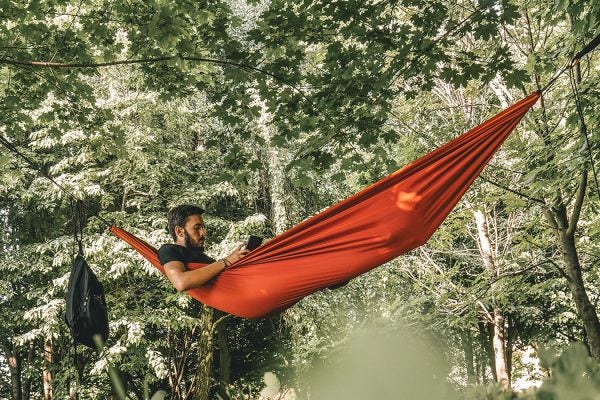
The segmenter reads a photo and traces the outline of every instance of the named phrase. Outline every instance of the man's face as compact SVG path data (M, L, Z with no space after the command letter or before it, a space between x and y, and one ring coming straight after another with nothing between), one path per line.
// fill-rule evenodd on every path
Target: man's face
M206 235L206 231L203 219L201 215L192 215L187 218L185 225L183 229L184 241L184 245L187 247L194 247L199 249L203 251Z

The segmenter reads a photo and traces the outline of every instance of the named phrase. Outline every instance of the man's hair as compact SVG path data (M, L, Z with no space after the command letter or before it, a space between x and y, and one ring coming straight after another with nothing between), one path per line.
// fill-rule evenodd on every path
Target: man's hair
M176 206L170 209L167 214L168 226L168 230L172 237L175 242L177 239L175 229L177 226L184 227L186 222L187 218L192 215L201 215L206 211L200 207L193 205L189 205L185 204Z

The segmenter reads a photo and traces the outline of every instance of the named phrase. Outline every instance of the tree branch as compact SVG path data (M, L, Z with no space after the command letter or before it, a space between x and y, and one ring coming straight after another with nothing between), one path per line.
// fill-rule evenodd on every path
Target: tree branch
M223 322L223 321L232 317L232 314L226 314L216 320L212 325L210 329L210 334L213 335L218 325Z
M6 64L18 66L54 68L98 68L112 66L151 63L157 63L172 60L177 58L188 61L204 62L221 65L232 66L242 69L258 72L273 78L291 87L302 95L306 99L304 93L296 86L287 82L284 78L260 68L246 64L225 60L214 59L201 57L194 57L179 55L168 55L160 57L135 59L131 60L121 60L97 63L65 63L38 61L24 61L5 58L0 58L0 64Z
M5 58L0 58L0 64L6 64L18 66L54 68L98 68L121 65L126 65L150 63L156 63L173 60L178 58L186 61L205 62L220 65L233 66L242 69L258 72L273 78L291 87L306 98L303 92L296 86L288 82L280 76L260 68L250 65L232 61L207 58L203 57L195 57L179 55L168 55L160 57L135 59L131 60L121 60L97 63L64 63L40 61L24 61Z
M542 199L535 198L515 190L508 187L500 184L487 178L482 175L478 176L486 182L505 190L506 190L516 195L524 198L530 201L535 202L539 204L546 205L545 201Z
M506 278L514 277L525 273L531 270L539 267L543 265L548 263L552 264L556 267L557 265L555 261L547 259L547 260L542 261L520 270L504 273L495 277L491 281L492 284ZM567 275L561 270L560 272L563 277Z
M0 64L6 64L24 67L63 68L97 68L121 65L126 65L150 63L157 63L172 60L177 58L188 61L202 62L235 67L260 73L272 78L284 85L290 87L309 103L314 110L321 113L335 128L338 124L325 112L319 109L309 97L296 85L289 82L282 77L278 75L257 67L250 65L232 61L207 58L178 55L168 55L166 56L151 58L145 58L129 60L122 60L98 63L64 63L37 61L24 61L4 58L0 58Z
M560 274L562 276L569 282L573 281L572 280L570 276L564 271L564 269L559 266L556 262L552 260L548 260L549 263L555 267Z
M476 301L479 306L484 313L484 315L489 321L493 326L495 324L494 319L494 318L490 313L486 306L484 305L482 301L477 299Z
M260 68L246 64L236 62L232 61L197 57L179 56L181 59L189 61L204 62L216 64L221 65L232 66L261 73L268 76L273 78L291 87L299 93L306 99L308 99L300 89L296 86L288 82L283 78L277 75Z
M574 235L580 215L587 188L587 184L588 172L585 167L582 173L581 180L577 194L577 195L566 234L570 237Z
M166 56L154 58L127 60L122 60L99 63L61 63L55 62L33 61L25 61L3 58L0 59L0 64L6 64L18 66L36 67L55 68L97 68L111 66L133 64L154 63L171 60L179 56L170 55L172 56Z
M559 229L558 224L554 216L549 208L544 208L544 214L549 224L552 229L557 230Z

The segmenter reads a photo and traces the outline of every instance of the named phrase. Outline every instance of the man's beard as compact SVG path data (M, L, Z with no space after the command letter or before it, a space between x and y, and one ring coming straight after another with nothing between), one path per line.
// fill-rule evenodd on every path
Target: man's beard
M195 248L203 252L204 252L204 246L202 245L194 245L190 236L184 228L184 243L185 247L191 248Z

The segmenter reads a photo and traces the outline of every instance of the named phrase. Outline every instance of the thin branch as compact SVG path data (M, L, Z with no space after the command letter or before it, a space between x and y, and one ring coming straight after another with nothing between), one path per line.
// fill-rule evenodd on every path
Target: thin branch
M160 57L125 60L121 60L97 63L66 63L35 61L24 61L5 58L0 58L0 64L6 64L20 66L54 68L97 68L121 65L125 65L151 63L156 63L173 60L178 58L183 60L210 63L220 65L231 66L260 73L268 76L292 88L300 94L304 99L308 101L314 106L311 100L304 94L302 90L295 85L288 82L282 77L258 67L233 61L214 59L202 57L194 57L179 55L168 55ZM325 115L334 125L334 121Z
M76 18L72 17L68 27L62 32L62 36L61 40L56 46L54 53L51 58L52 62L58 54L66 39L68 31L71 29L75 22ZM79 15L84 0L80 0L79 4L77 8L76 15Z
M211 334L214 333L215 330L217 326L225 320L230 318L231 316L232 318L232 314L226 314L215 321L212 325L211 330Z
M477 304L481 307L482 310L485 314L485 316L489 321L492 325L495 325L495 321L493 316L492 316L487 308L482 302L480 299L476 300Z
M311 99L296 85L289 82L282 77L258 67L232 61L215 59L200 57L194 57L179 55L170 55L161 57L124 60L99 63L63 63L36 61L24 61L4 58L0 58L0 64L6 64L24 67L67 68L97 68L121 65L126 65L162 62L172 60L177 58L188 61L203 62L227 66L231 66L263 74L272 78L284 85L290 87L300 95L313 109L321 114L331 123L335 129L338 125L328 113L319 109Z
M39 45L35 46L0 46L0 49L8 49L27 50L41 48L48 47L46 46Z
M0 64L8 64L18 66L36 67L57 68L97 68L111 66L130 64L154 63L171 60L179 56L172 55L166 56L154 58L127 60L122 60L99 63L61 63L55 62L33 61L24 61L5 58L0 58Z
M3 58L0 59L0 64L7 64L19 66L55 68L99 68L112 66L151 63L156 63L173 60L178 58L183 60L190 61L203 62L221 65L232 66L261 73L277 80L291 87L301 94L306 100L307 98L301 90L296 86L287 82L284 78L263 69L250 65L232 61L215 59L200 57L194 57L179 55L169 55L160 57L124 60L96 63L65 63L38 61L26 61Z
M239 68L261 73L270 77L293 89L297 92L317 111L319 110L312 101L299 87L286 81L284 78L260 68L246 64L236 62L232 61L197 57L179 56L181 59L189 61L204 62L222 65L238 67ZM321 110L321 112L335 127L336 125L334 120Z
M500 164L495 164L491 163L485 168L493 170L500 170L516 174L523 175L527 174L529 172L525 171L520 171L506 167Z
M574 235L580 215L587 188L587 184L588 172L585 167L582 173L581 180L574 205L569 224L566 234L570 237Z
M542 199L535 198L518 191L493 181L487 178L482 175L478 176L486 182L505 190L506 190L516 195L524 198L530 201L535 202L539 204L546 205L546 202Z
M548 260L548 262L554 266L561 275L562 276L569 282L572 282L572 280L568 274L554 261L552 260Z
M502 279L510 277L514 277L520 275L538 267L545 264L551 263L555 262L551 260L545 260L538 263L532 265L528 267L517 271L507 272L499 275L491 280L491 283L494 283Z
M392 87L401 74L408 70L413 69L416 62L420 60L420 58L435 47L438 43L463 27L470 20L477 14L478 9L476 8L473 12L466 17L455 26L453 28L448 30L434 40L427 46L416 54L414 58L402 68L393 75L389 86ZM381 97L381 95L377 99L378 102Z
M483 107L488 106L488 104L480 103L471 103L467 104L464 104L460 105L443 107L437 108L428 109L424 109L424 111L429 112L445 111L457 108L466 108Z
M527 57L529 55L519 44L517 38L510 33L507 28L506 25L503 24L502 26L504 31L513 41L513 43L515 46L523 56Z

